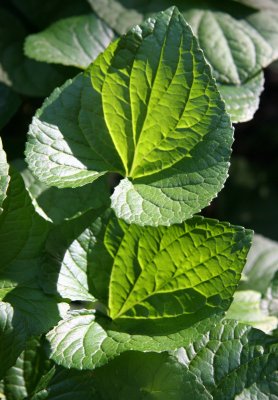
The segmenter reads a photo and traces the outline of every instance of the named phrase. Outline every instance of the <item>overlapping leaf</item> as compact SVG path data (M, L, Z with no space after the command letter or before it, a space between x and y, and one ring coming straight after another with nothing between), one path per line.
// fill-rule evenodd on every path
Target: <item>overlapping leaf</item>
M277 395L277 375L278 361L277 339L273 339L259 331L234 321L226 321L217 324L199 339L193 338L192 342L170 355L166 353L161 354L137 352L126 352L102 367L92 372L84 371L68 370L58 367L55 376L45 386L45 390L37 393L45 394L46 398L50 400L58 400L62 395L65 400L72 399L72 393L81 400L92 398L96 400L139 400L143 397L149 399L156 398L160 400L182 400L188 398L205 400L262 399L275 399ZM38 400L42 398L35 395L31 400Z
M31 125L26 153L29 166L41 181L60 187L76 187L92 182L106 172L117 172L126 177L116 189L112 198L112 205L118 216L128 221L143 225L167 225L185 220L208 204L221 188L226 178L232 138L231 126L208 66L191 31L176 8L171 8L130 31L126 36L111 44L103 54L99 56L90 69L91 81L87 74L79 76L55 91L38 112Z
M42 32L37 34L30 35L25 42L25 53L32 58L41 61L66 65L71 65L80 68L85 68L108 46L115 36L111 28L92 13L87 15L79 16L61 20L55 23Z
M44 294L40 289L36 280L41 266L41 254L46 236L50 225L36 213L20 176L16 171L10 170L11 180L8 187L7 196L3 204L3 212L0 217L0 248L1 258L0 275L1 283L0 288L1 312L0 325L1 347L0 351L2 361L0 375L4 373L6 369L12 366L18 356L23 349L28 336L45 332L60 319L57 303L55 299Z
M8 370L3 381L3 392L8 400L22 400L26 398L30 398L31 394L35 391L36 387L42 376L50 370L51 366L51 362L47 358L45 350L43 347L43 341L39 338L33 338L28 341L25 349L21 354L13 367Z
M221 313L228 308L239 279L250 243L251 232L219 222L196 217L179 226L153 228L129 225L115 218L105 215L98 218L74 241L65 254L57 278L57 291L61 297L88 302L90 310L75 313L64 320L48 334L53 359L60 364L68 367L92 369L107 362L111 358L130 349L157 351L173 349L181 344L180 340L189 340L199 331L208 327L210 319L201 322L204 318Z
M163 5L155 1L133 1L129 2L112 0L107 0L105 8L101 0L95 0L90 2L94 11L119 33L125 32L130 20L139 23L144 16L158 12L161 7L165 8L173 3L177 5L187 21L192 27L200 42L200 45L213 69L219 89L225 100L233 121L240 122L251 119L258 106L260 94L262 90L262 80L257 77L262 68L270 64L278 55L278 32L277 25L278 9L275 1L239 0L246 5L236 4L231 1L226 2L204 1L164 1ZM241 103L244 107L238 107L238 97ZM252 89L254 94L249 94ZM244 92L248 98L245 99ZM113 9L114 13L109 12Z
M274 316L270 314L272 313L268 309L268 303L270 303L274 300L273 295L269 292L269 299L262 299L262 293L252 290L236 291L234 297L232 304L226 315L226 319L234 319L236 320L252 326L265 332L266 333L270 333L277 328L278 324L278 319ZM269 304L269 305L271 309L271 305Z
M69 188L63 189L58 189L54 187L50 187L37 180L22 160L16 160L13 164L19 169L24 180L25 186L27 188L32 199L33 204L37 212L44 218L51 221L56 225L76 217L92 209L97 209L102 207L106 207L109 203L109 195L108 186L106 181L106 177L100 178L93 186L89 185L82 187L73 189Z
M254 237L253 243L251 247L243 273L244 273L244 280L241 282L240 287L242 289L252 290L256 290L263 294L265 294L276 271L278 271L278 243L272 240L257 234Z

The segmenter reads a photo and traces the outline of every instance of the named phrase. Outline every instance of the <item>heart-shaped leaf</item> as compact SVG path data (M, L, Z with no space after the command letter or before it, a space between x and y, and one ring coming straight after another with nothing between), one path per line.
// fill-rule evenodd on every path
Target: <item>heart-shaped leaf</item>
M251 239L251 232L238 227L212 220L196 217L179 226L153 228L126 224L107 213L97 219L69 247L59 268L56 287L60 296L68 299L89 302L90 311L78 312L63 321L47 335L51 345L53 359L64 366L79 368L94 368L104 363L122 352L142 345L148 351L169 350L172 345L177 346L176 340L188 338L204 318L221 313L227 309L239 280Z
M118 216L129 222L144 225L167 225L185 220L208 204L222 187L226 178L232 138L232 129L209 68L190 29L176 8L171 8L129 31L127 35L110 45L103 54L98 57L89 70L92 80L85 74L57 89L37 113L30 128L26 154L30 168L38 178L48 184L60 187L76 187L92 182L106 172L117 172L126 177L116 189L112 199L112 205Z

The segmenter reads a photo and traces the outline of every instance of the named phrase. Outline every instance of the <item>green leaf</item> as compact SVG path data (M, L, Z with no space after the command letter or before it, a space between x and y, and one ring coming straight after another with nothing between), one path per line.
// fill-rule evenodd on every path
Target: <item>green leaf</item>
M40 278L40 284L44 291L49 294L61 296L63 285L66 291L64 298L71 298L70 291L73 290L78 292L81 300L82 292L86 298L82 300L89 300L88 297L93 297L87 293L87 279L84 275L81 267L81 270L79 264L75 264L75 259L72 259L73 264L70 265L70 269L67 271L67 266L61 265L67 251L72 243L92 222L94 225L100 214L104 212L105 208L101 208L96 210L91 210L74 219L66 221L52 228L48 236L45 245L45 251ZM72 254L72 257L76 257L81 263L83 255L82 249L78 247L79 253ZM72 284L71 279L75 284L81 280L81 286L78 284L76 288ZM71 276L71 267L75 270L76 275ZM64 285L65 279L69 279L69 281ZM63 272L66 276L62 279ZM71 258L71 254L69 254L69 258Z
M146 352L147 351L161 352L167 350L173 350L181 346L185 343L189 344L193 339L200 338L220 319L219 316L206 319L186 329L180 330L176 333L169 333L166 335L156 335L132 334L122 331L117 331L114 327L104 329L102 325L107 325L107 322L101 318L97 320L93 312L83 310L79 314L76 312L67 319L63 320L52 330L46 335L51 347L50 356L55 362L68 368L83 369L93 369L106 364L112 359L129 350Z
M20 94L39 97L48 95L56 86L60 85L68 78L72 75L72 71L65 70L63 67L56 67L31 60L24 56L23 51L23 43L27 32L19 19L5 9L1 8L0 13L0 82L4 83Z
M92 209L97 209L103 207L108 206L109 202L109 195L108 186L106 181L106 177L100 178L93 186L89 185L80 188L70 189L72 188L62 189L58 189L54 187L50 187L39 181L35 177L27 167L23 160L16 160L13 164L20 170L26 187L27 188L32 199L33 204L37 212L44 218L56 224L60 224L65 220L75 218L84 213Z
M259 98L262 88L262 79L256 78L263 68L270 64L277 57L278 41L278 31L276 22L278 15L277 1L268 0L239 0L243 5L236 4L232 2L198 1L184 1L174 1L197 36L207 59L211 65L215 76L219 85L219 89L225 100L233 122L241 122L251 119L258 106ZM173 5L171 1L165 0L162 5L156 1L142 2L131 1L131 2L122 1L123 5L116 1L109 0L107 6L103 7L103 1L95 0L91 4L96 13L100 16L117 31L122 33L126 31L129 16L134 15L138 21L145 15L152 15L161 9ZM244 94L248 90L248 95L242 111L235 109L236 105L235 97L240 96L240 104L244 103ZM121 11L110 13L111 7ZM251 97L249 90L255 90Z
M72 382L76 383L76 396L82 400L91 397L100 400L139 400L143 398L165 400L183 400L186 393L186 398L206 400L259 399L274 399L277 395L277 374L278 360L277 339L271 338L259 331L235 321L225 321L215 325L212 329L176 351L171 355L165 353L161 354L132 352L126 352L102 367L95 370L91 375L87 372L66 371L61 368L48 387L49 399L56 400L65 386L63 394L68 400L69 392L74 389ZM57 385L60 380L61 385Z
M73 17L56 22L45 30L39 33L28 36L25 42L25 54L30 57L40 61L51 63L55 63L74 66L78 68L84 69L108 46L115 35L108 25L93 14L89 14L83 16Z
M97 400L102 400L102 396L96 392L96 390L94 386L95 384L91 371L82 371L70 370L55 366L56 371L54 377L53 375L48 383L48 377L46 377L46 381L41 389L37 390L30 400L41 400L45 399L52 400L61 400L59 399L68 400L76 399L83 400L88 400L92 399Z
M218 88L225 102L227 111L230 115L233 122L241 122L248 121L252 119L259 106L259 99L262 92L264 88L264 76L261 71L259 74L249 80L245 83L238 86L234 85L218 84Z
M39 261L46 237L49 230L50 224L42 219L35 211L30 198L24 186L23 180L20 176L14 169L10 169L11 180L8 189L7 196L3 204L4 210L0 217L0 242L1 264L0 270L1 284L1 288L13 288L18 285L22 285L31 280L37 275L40 267Z
M274 274L278 269L278 243L275 242L258 234L254 236L253 243L249 252L246 265L243 272L245 279L240 283L240 288L245 290L247 289L256 290L264 294L269 286Z
M234 321L224 321L214 328L200 339L181 349L176 352L177 359L184 366L186 371L195 375L198 386L202 385L207 394L205 399L215 400L250 399L272 399L276 398L278 394L277 385L277 369L278 365L277 340L270 337L257 330Z
M13 365L20 354L23 350L25 346L27 338L27 334L24 319L20 319L18 315L10 304L0 301L0 355L1 359L0 368L0 379L2 379L9 368Z
M278 317L278 271L276 271L265 294L263 302L264 307L267 309L270 315L275 315L273 316Z
M6 157L6 154L2 147L2 142L0 138L0 215L3 211L2 204L4 200L5 199L9 181L9 168Z
M261 293L257 292L253 290L247 290L245 291L239 291L235 292L234 299L226 315L226 319L234 319L246 324L250 325L265 332L265 333L269 333L277 327L278 323L278 319L275 317L270 315L266 308L265 301L263 302Z
M134 25L141 23L143 19L143 15L139 13L135 9L129 10L122 6L120 2L113 0L88 0L88 1L92 8L96 13L101 18L111 26L115 31L121 35L123 34ZM160 9L164 8L162 5Z
M50 327L60 320L60 312L55 298L45 295L39 287L36 279L40 271L43 246L49 230L49 223L36 214L30 198L25 188L21 176L11 168L10 172L11 180L8 187L7 196L3 204L3 212L0 217L0 251L1 255L0 278L1 282L0 289L1 310L0 323L0 358L6 362L1 363L1 375L8 368L12 366L23 349L28 336L37 335L48 331ZM14 349L11 353L11 344Z
M28 342L25 349L18 358L14 366L9 369L6 374L4 380L4 392L8 400L22 400L32 393L35 389L42 375L46 373L51 368L51 363L47 358L46 354L42 346L42 340L38 338L31 338Z
M60 322L48 335L51 347L52 358L58 363L68 367L92 369L103 364L120 353L131 349L135 350L156 351L168 350L180 344L180 337L189 339L193 333L201 329L203 319L210 316L209 320L213 321L213 315L221 314L229 305L239 280L251 239L251 232L216 221L196 217L179 226L153 228L126 224L107 214L96 219L72 244L65 253L56 284L59 295L70 299L91 302L89 306L92 310L77 312Z
M0 129L1 129L7 124L11 117L15 114L19 107L21 103L21 100L19 96L9 88L6 84L0 83Z
M98 390L101 395L100 399L111 400L139 400L144 399L175 400L191 399L208 400L207 393L202 385L197 380L196 376L187 371L175 358L166 353L160 354L151 353L127 352L109 363L109 364L94 371L93 377L94 385ZM109 385L105 384L109 380Z
M117 172L126 177L116 189L112 199L112 204L118 216L132 223L155 225L167 225L184 221L208 204L222 187L226 178L232 140L232 129L208 66L190 29L175 7L134 28L125 36L112 44L97 59L90 68L91 82L85 73L54 92L37 113L30 128L26 154L30 168L38 178L48 184L60 187L75 187L91 182L106 172Z

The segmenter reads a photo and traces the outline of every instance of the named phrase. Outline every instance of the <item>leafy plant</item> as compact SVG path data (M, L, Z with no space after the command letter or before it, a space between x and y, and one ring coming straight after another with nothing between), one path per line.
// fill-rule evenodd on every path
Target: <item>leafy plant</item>
M12 0L26 17L45 31L29 36L24 44L26 53L40 61L77 67L84 70L55 89L36 112L29 129L26 151L27 166L20 159L8 165L4 149L0 149L0 296L0 380L0 393L6 400L73 399L183 399L185 395L194 399L276 398L277 392L277 272L276 262L277 244L256 236L249 255L253 232L242 227L195 214L207 206L222 188L227 178L233 138L232 121L250 119L256 109L262 86L262 69L277 56L277 27L267 31L263 23L273 21L277 8L274 1L265 11L259 3L240 5L231 0L224 6L216 2L181 2L181 13L175 6L160 12L168 3L125 1L90 2L95 12L80 16L72 1L64 11L52 0L40 10L29 0L25 4ZM211 51L214 36L221 41L215 52ZM55 8L63 19L55 22ZM198 35L197 40L186 19ZM140 23L129 28L131 22Z

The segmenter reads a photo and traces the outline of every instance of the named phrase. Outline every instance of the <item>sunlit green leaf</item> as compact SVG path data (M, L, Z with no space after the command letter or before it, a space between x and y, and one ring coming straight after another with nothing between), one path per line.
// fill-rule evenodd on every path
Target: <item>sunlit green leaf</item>
M110 45L103 54L99 56L89 69L92 82L86 73L66 83L61 89L57 89L37 113L30 128L26 154L29 166L38 178L48 184L60 187L76 187L92 182L106 172L116 172L126 177L115 190L112 199L112 205L118 216L129 222L144 225L168 225L185 220L208 204L222 187L226 178L232 138L232 128L208 66L190 29L176 8L171 8L131 30L128 34Z

